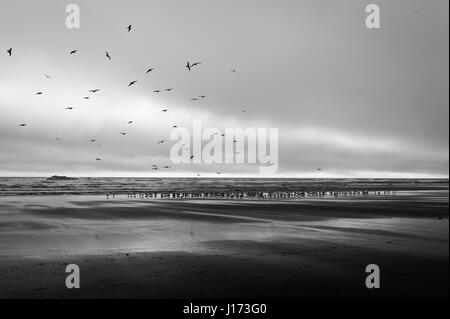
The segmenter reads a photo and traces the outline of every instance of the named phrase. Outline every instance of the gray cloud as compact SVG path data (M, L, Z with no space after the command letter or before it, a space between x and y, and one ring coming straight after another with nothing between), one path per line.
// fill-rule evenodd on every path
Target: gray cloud
M80 175L150 175L152 164L170 165L169 152L171 144L157 145L156 141L168 138L172 125L191 127L193 120L202 120L205 127L278 127L280 132L279 174L293 176L340 176L393 175L448 176L448 1L380 1L382 29L369 31L364 26L366 1L192 1L73 1L81 7L81 29L72 31L65 27L65 1L20 1L5 0L0 3L0 106L0 175L42 175L61 172ZM220 170L230 174L257 174L255 165L173 165L171 173L180 175ZM203 62L197 69L188 73L184 67L187 60ZM152 90L174 87L173 92L156 94ZM208 96L197 103L189 99L200 94ZM4 51L13 46L13 57L8 57ZM100 87L100 92L91 95L87 90ZM112 55L112 62L104 57L106 49ZM87 141L96 138L101 148ZM156 68L151 74L144 74L148 67ZM80 51L74 55L67 55L72 48ZM125 29L128 24L134 25L130 34ZM132 87L126 87L131 80L139 81ZM25 129L17 126L22 122L29 124ZM73 111L65 111L66 106L75 106ZM169 108L169 114L161 113L162 108ZM122 131L129 133L124 138L118 134ZM35 96L36 91L44 91L42 96ZM314 171L322 166L325 172Z

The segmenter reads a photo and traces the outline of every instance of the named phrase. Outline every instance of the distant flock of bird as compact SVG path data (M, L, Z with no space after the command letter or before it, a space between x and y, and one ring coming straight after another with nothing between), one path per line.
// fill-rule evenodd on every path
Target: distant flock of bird
M339 191L319 191L283 192L279 191L263 192L135 192L126 194L128 198L151 199L231 199L285 199L308 198L332 198L345 197L368 196L393 196L397 195L397 191L389 190L341 190ZM120 194L110 193L106 193L106 199L114 198Z
M199 66L202 62L196 62L192 63L188 61L185 67L188 71L190 71ZM174 89L170 87L165 89L157 89L153 91L153 93L170 92ZM201 99L205 99L206 95L201 94L197 96L192 98L191 97L191 101L197 101ZM105 57L109 60L113 60L109 52L105 50ZM100 89L96 88L94 89L88 90L88 92L94 94L100 91ZM13 54L13 49L12 47L5 51L11 57ZM134 85L139 81L133 80L128 83L128 88ZM78 53L78 48L73 50L69 51L69 55L73 55ZM153 67L147 69L145 73L148 74L154 71L156 69ZM127 32L131 32L133 28L131 24L126 27ZM65 109L69 111L76 108L73 106L67 106ZM161 169L157 165L153 165L152 170L156 170ZM28 123L21 123L17 126L22 127L26 127ZM43 91L35 92L35 95L42 95L45 93ZM83 96L83 99L87 100L90 99L90 96ZM128 133L124 132L119 132L120 135L124 136ZM161 144L165 142L165 140L161 140L156 143ZM49 79L52 77L45 73L45 77ZM168 109L162 109L161 112L168 112ZM236 69L230 69L230 72L236 72ZM88 141L91 142L96 142L95 138ZM97 157L95 161L101 161L101 158ZM170 166L161 166L161 168L170 168ZM128 121L128 124L132 124L134 121ZM173 125L173 128L179 127L177 125ZM60 138L56 138L56 140L60 141ZM241 111L246 113L246 110ZM193 157L191 155L191 160ZM224 136L224 134L221 135Z

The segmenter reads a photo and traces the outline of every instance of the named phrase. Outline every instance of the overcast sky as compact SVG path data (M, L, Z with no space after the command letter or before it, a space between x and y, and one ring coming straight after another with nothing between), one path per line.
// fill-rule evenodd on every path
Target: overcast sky
M191 129L193 120L201 120L205 127L279 128L279 167L277 176L322 177L448 177L449 97L448 0L396 1L277 0L105 1L37 1L1 0L0 6L0 176L45 176L51 174L64 174L78 176L135 176L213 174L220 170L226 176L258 175L258 164L187 164L173 165L169 157L170 147L176 142L168 140L173 124ZM381 7L381 29L370 30L365 27L365 6L375 2ZM77 3L81 10L81 29L68 29L65 25L65 6L71 3ZM187 60L203 62L190 72L185 67ZM151 170L152 164L172 166L158 173ZM152 90L170 88L174 91L156 94ZM200 101L190 101L199 94L208 96ZM11 46L14 53L10 58L6 52ZM130 33L125 29L130 23L134 27ZM131 80L138 80L134 86L127 87ZM99 88L99 92L92 94L87 90ZM110 53L112 60L105 58L105 50ZM149 74L144 72L151 67L156 69Z

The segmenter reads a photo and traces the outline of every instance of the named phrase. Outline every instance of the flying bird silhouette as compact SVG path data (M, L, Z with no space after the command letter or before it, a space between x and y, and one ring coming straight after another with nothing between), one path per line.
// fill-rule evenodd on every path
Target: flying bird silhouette
M128 25L127 29L129 33L131 31L132 27L131 23L130 25Z
M123 136L127 134L128 133L122 132L118 133L122 135L123 135Z
M52 77L46 74L44 74L46 78L50 79Z
M199 95L197 96L203 99L207 97L204 95Z
M94 90L89 90L89 92L95 93L99 91L99 89L92 89Z
M101 158L96 158L96 161L101 161Z
M132 124L134 122L132 121L128 121L128 124Z
M165 140L162 140L157 142L159 144L161 144L165 142Z
M167 112L168 110L169 109L164 109L160 112Z
M90 97L89 96L85 96L85 97L82 98L84 99L89 99Z
M189 60L186 65L186 67L190 72L191 70L191 68L200 64L202 63L200 62L196 62L192 64L190 64Z
M40 91L35 93L37 95L42 95L44 93Z
M165 91L169 92L173 90L173 88L168 88L163 91Z
M70 55L74 54L78 52L78 50L73 50L69 52L69 56Z
M108 58L110 61L111 59L111 57L108 51L105 51L105 55L107 59Z
M10 48L6 51L9 55L10 56L12 56L12 48Z
M19 127L24 127L28 125L25 123L21 123L23 124L19 124Z
M153 71L154 69L155 68L150 68L145 72L148 73L149 73Z
M129 87L133 85L138 81L136 80L132 81L131 81L128 86Z
M91 139L90 141L89 139L89 142L94 143L97 141L95 139Z
M75 107L66 107L66 110L71 110Z
M152 92L156 93L160 93L160 90L155 90Z

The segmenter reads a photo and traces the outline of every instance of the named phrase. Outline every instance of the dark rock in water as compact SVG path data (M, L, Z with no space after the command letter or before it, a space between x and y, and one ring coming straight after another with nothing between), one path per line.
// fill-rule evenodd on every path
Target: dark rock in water
M69 177L65 176L61 176L55 175L46 179L49 180L77 180L78 178Z

